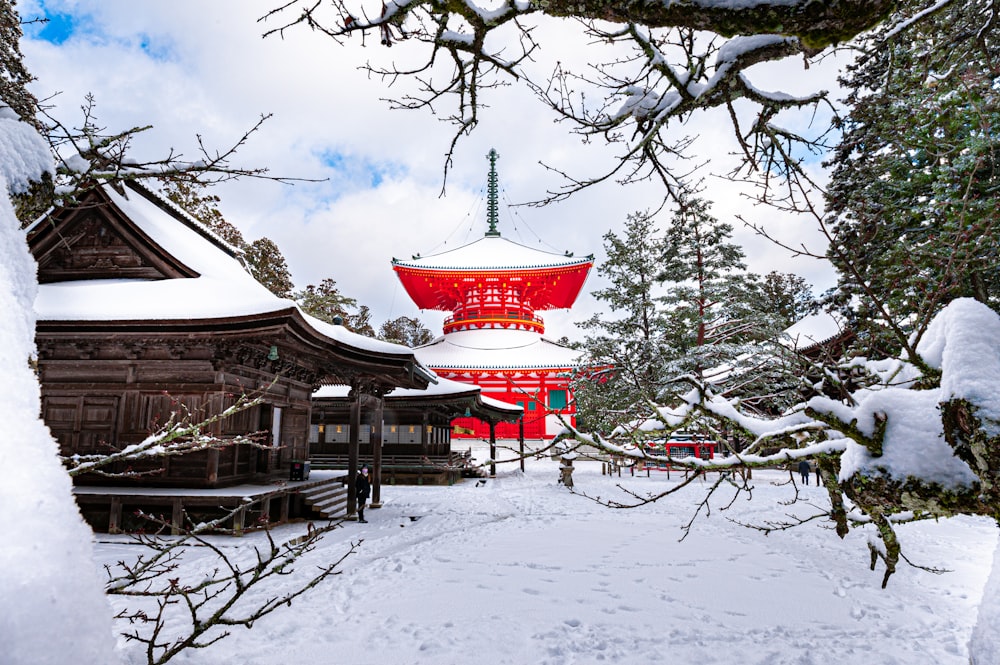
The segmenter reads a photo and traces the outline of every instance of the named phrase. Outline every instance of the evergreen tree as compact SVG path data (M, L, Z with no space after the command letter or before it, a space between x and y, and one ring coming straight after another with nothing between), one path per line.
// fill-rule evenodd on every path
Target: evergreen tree
M772 271L763 277L759 285L760 295L763 309L774 317L776 325L782 329L786 329L807 316L815 314L818 309L818 303L813 295L811 286L800 276L790 273Z
M611 315L598 314L578 326L589 332L583 343L586 370L574 379L573 384L581 426L607 432L624 420L630 420L647 409L647 405L657 399L666 381L666 360L673 355L666 313L657 300L657 275L661 271L665 252L664 241L649 213L636 212L628 216L623 237L609 231L603 238L607 260L597 267L597 273L611 283L609 287L595 291L591 294L610 308Z
M358 302L354 299L343 295L332 278L325 278L318 286L310 284L302 290L295 293L294 298L305 312L319 319L333 324L336 318L340 319L341 323L346 325L350 315L348 309L356 307Z
M379 339L405 345L412 348L429 343L433 338L433 334L419 319L405 316L400 316L395 319L384 322L379 329L378 334Z
M705 370L724 366L731 367L748 353L756 354L760 350L748 348L749 344L774 340L782 328L782 321L766 310L767 304L758 297L762 290L759 278L747 273L742 249L730 241L734 227L711 216L707 200L695 198L683 202L674 215L665 236L665 255L657 279L666 283L666 291L659 299L668 314L671 344L674 354L668 367L672 376L691 373L702 379Z
M264 237L254 241L245 247L245 256L249 270L256 279L278 297L291 299L293 288L290 273L285 259L276 244L268 238Z
M15 8L16 2L11 0L7 2L0 2L0 106L6 106L12 109L21 120L40 128L37 117L38 107L37 100L26 88L33 78L24 65L18 42L22 34L20 18Z
M345 326L353 332L370 337L375 337L376 333L371 323L371 315L370 308L366 305L359 305L357 313L349 313L345 321Z
M850 91L846 101L852 107L843 125L843 138L832 159L833 173L828 195L832 240L829 255L841 276L832 300L857 316L854 325L864 346L857 351L865 355L897 353L900 346L913 347L933 315L955 297L971 296L995 308L1000 302L1000 231L995 201L998 176L998 134L1000 130L1000 48L995 27L996 3L979 0L947 4L903 30L881 31L867 41L864 53L841 81ZM905 10L914 12L919 5L910 1Z

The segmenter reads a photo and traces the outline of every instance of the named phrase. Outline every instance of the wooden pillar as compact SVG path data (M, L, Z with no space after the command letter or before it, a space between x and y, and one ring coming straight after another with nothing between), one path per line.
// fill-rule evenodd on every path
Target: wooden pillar
M523 413L522 416L519 420L519 440L520 462L520 468L521 472L525 472L525 460L524 431L524 424Z
M384 398L381 396L375 396L374 422L373 461L371 473L372 485L372 490L370 507L374 509L381 508L382 504L380 495L381 487L382 452L383 442L383 435L384 425L383 421L384 411Z
M109 534L116 534L121 532L122 501L120 496L112 496L110 501L108 531Z
M496 473L496 447L495 424L494 420L489 420L490 444L491 469L490 473L491 477L495 477Z
M172 503L171 530L171 535L180 535L183 528L183 503L181 498L173 498Z
M421 445L421 455L426 458L429 454L429 438L427 430L429 423L429 415L426 411L422 413L421 430L421 435L420 439Z
M291 496L287 493L281 495L280 504L280 512L279 519L281 523L288 523L290 512L290 502Z
M347 519L357 519L357 499L355 482L358 471L359 445L361 416L361 395L358 389L352 388L351 393L348 453L348 470L347 487L348 491L347 512Z
M247 504L244 503L236 510L233 516L233 530L235 535L242 536L244 530Z

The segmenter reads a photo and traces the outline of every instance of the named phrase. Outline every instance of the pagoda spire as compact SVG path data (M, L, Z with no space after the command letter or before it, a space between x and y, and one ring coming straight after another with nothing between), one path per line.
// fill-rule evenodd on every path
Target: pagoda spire
M485 235L487 237L498 237L502 234L497 230L498 218L498 195L496 165L499 155L492 147L487 156L490 163L490 169L488 179L488 194L487 217L489 228Z

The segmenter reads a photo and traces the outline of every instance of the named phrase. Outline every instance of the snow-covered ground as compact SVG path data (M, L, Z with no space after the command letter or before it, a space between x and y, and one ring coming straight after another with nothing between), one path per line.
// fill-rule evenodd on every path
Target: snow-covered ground
M339 663L388 665L418 663L452 664L689 663L705 664L967 664L967 644L996 543L997 531L988 519L960 518L900 527L904 553L913 563L951 571L938 575L904 565L881 590L882 570L870 571L866 535L858 530L842 541L821 521L767 536L732 521L759 523L817 512L806 503L782 505L794 495L785 472L756 472L753 502L740 498L724 512L722 497L713 501L710 517L700 517L683 543L681 526L689 520L707 485L696 483L678 495L638 509L620 510L604 507L557 484L558 462L543 458L530 461L524 474L508 464L499 466L497 477L479 486L471 480L449 487L383 486L384 508L366 511L369 524L347 523L327 536L295 573L299 577L343 555L351 541L364 541L336 575L293 604L214 645L178 658L177 663L266 665ZM640 493L656 492L678 481L661 475L614 478L603 476L597 462L577 462L576 490L610 498L618 482ZM101 535L95 552L100 562L111 563L140 553L125 537ZM262 534L217 539L226 548L250 548ZM210 564L198 547L186 555L192 568ZM305 532L303 524L278 527L277 535L290 538ZM801 494L822 507L823 491L812 485ZM134 644L125 648L129 664L146 662Z

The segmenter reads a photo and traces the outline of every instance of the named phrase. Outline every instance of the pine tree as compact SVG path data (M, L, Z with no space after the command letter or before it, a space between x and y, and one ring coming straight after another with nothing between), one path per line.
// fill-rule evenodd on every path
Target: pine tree
M10 107L21 120L40 128L37 117L38 104L36 99L26 87L34 79L24 66L19 44L22 33L20 18L15 8L16 2L12 0L0 4L0 105Z
M575 378L573 385L581 427L608 432L622 421L630 420L647 409L647 405L657 399L666 381L665 362L675 352L671 347L666 313L657 301L657 275L661 271L665 250L663 239L649 213L636 212L628 216L623 237L609 231L603 238L607 260L597 267L597 273L611 283L609 287L595 291L592 295L611 309L611 315L598 314L577 325L588 332L583 345L588 369Z
M343 295L332 278L325 278L318 286L310 284L302 290L295 293L293 297L305 312L321 320L333 324L338 317L342 324L347 324L351 315L348 309L357 307L357 300Z
M411 347L416 347L429 343L433 338L433 334L419 319L405 316L400 316L395 319L384 322L379 329L378 338Z
M762 291L759 278L747 273L742 249L730 241L734 227L711 216L709 202L695 197L684 202L675 213L666 232L664 261L656 279L666 283L666 292L659 299L668 314L672 348L676 350L670 364L671 375L691 373L702 379L705 370L735 364L739 357L754 351L747 345L775 339L782 328L781 321L765 309L766 305L759 296Z
M370 337L375 337L376 334L371 322L372 315L370 309L367 305L359 305L357 313L349 313L345 321L345 326L353 332Z
M293 286L290 274L286 261L276 244L268 238L264 237L254 241L245 247L245 257L251 274L262 284L278 297L292 299Z
M764 276L759 286L762 303L762 309L775 317L776 325L782 329L786 329L807 316L815 313L818 309L818 303L812 292L812 288L805 279L798 275L772 271Z
M996 4L980 0L947 4L904 30L880 31L867 42L865 52L841 81L850 91L847 101L851 108L843 127L843 138L829 163L834 167L828 197L833 237L829 254L841 277L832 299L857 317L854 323L864 347L857 351L865 355L896 353L910 336L915 344L932 316L955 297L971 296L995 308L1000 302L1000 231L995 203L1000 153L1000 90L995 83L1000 72L1000 52L995 29Z

